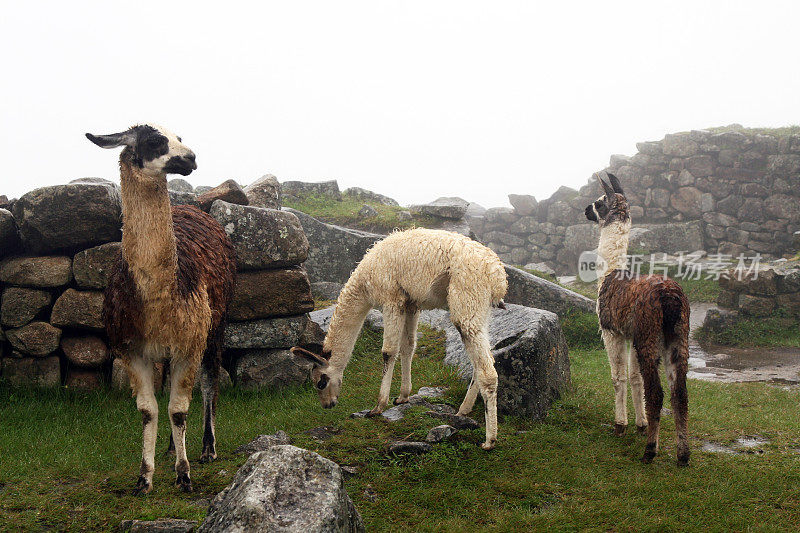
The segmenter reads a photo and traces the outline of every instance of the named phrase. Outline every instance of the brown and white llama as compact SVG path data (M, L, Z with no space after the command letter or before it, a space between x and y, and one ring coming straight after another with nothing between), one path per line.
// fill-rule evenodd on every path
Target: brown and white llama
M486 439L481 448L487 450L494 448L497 437L497 394L498 378L489 342L488 329L491 306L499 306L507 290L507 280L504 266L496 254L485 246L462 235L440 230L414 229L391 234L368 251L342 289L320 355L298 346L292 352L313 362L312 377L323 407L332 409L337 403L345 369L368 311L374 307L381 307L384 319L384 331L382 353L384 362L383 375L377 404L370 415L380 414L387 407L395 362L399 354L401 362L401 383L400 394L394 404L408 403L411 390L411 364L416 344L416 335L420 310L449 307L451 319L460 334L473 367L473 379L457 414L466 416L472 409L478 393L483 396L486 413Z
M598 253L602 259L597 304L600 327L610 364L615 396L615 433L623 435L628 423L626 401L628 375L630 379L637 429L647 435L647 445L642 459L646 464L652 461L658 450L659 427L663 396L659 373L659 363L663 358L670 389L677 436L677 461L680 466L688 465L690 454L688 439L688 398L686 380L688 366L689 302L679 284L673 280L658 275L636 276L627 269L627 252L631 222L628 203L618 180L613 174L597 175L605 193L585 209L585 216L601 226Z
M236 268L235 254L231 241L217 221L197 208L189 206L170 207L166 174L188 175L196 168L195 155L178 137L163 128L150 125L137 125L123 132L110 135L85 135L103 149L124 146L119 160L123 215L122 250L105 294L104 320L112 352L124 362L143 422L143 447L140 474L136 486L137 494L151 491L157 430L158 406L153 389L153 362L169 359L171 373L169 412L176 457L176 484L184 491L191 491L190 469L185 446L186 419L197 372L202 363L201 385L204 407L204 430L201 463L216 459L215 419L223 335L228 307L233 291Z

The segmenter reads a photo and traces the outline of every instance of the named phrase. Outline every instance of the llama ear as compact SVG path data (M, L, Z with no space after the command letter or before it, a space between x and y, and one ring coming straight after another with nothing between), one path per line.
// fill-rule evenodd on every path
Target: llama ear
M85 134L90 141L102 148L113 148L121 146L132 146L135 142L136 138L134 132L129 129L128 131L106 135L94 135L90 133Z
M316 367L324 368L328 366L328 361L321 356L314 353L299 346L295 346L290 349L291 353L297 357L300 357L312 363Z
M610 173L607 173L608 178L611 185L613 189L616 193L624 195L624 192L618 179L616 176Z
M613 186L608 180L605 172L601 172L597 174L598 180L603 188L606 197L608 201L612 201L614 197L615 193Z

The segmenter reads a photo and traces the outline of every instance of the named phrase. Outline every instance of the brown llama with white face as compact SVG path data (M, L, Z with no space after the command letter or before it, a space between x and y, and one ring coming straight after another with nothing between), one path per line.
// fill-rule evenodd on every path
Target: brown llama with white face
M597 308L601 331L609 360L615 393L615 433L620 435L625 432L628 422L626 403L628 375L630 379L637 429L647 435L647 445L642 461L649 464L657 453L660 418L663 396L659 373L659 363L663 359L669 384L677 436L677 460L679 467L688 465L690 454L688 442L688 398L686 380L688 366L689 302L679 284L673 280L655 275L640 277L627 270L627 250L631 224L628 203L618 179L612 174L599 174L599 181L606 193L586 208L585 216L600 225L599 254L606 263L600 272Z
M135 493L145 494L152 490L158 411L153 385L153 362L169 359L171 374L169 412L176 459L176 485L188 492L192 489L185 443L186 419L197 372L202 363L201 385L204 407L204 430L201 463L216 459L215 419L223 335L228 308L233 291L236 268L235 253L231 242L218 221L192 206L170 206L166 174L188 175L196 168L195 155L177 136L162 128L150 125L137 125L123 132L110 135L86 135L92 142L103 148L124 147L119 160L123 214L122 251L105 293L104 320L112 352L124 362L143 422L143 447L140 473Z

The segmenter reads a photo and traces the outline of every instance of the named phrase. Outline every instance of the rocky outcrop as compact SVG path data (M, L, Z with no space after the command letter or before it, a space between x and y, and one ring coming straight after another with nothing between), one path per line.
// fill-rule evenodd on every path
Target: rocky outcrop
M16 224L12 214L9 210L0 208L0 259L14 252L19 247L19 237Z
M264 532L345 532L352 533L364 531L363 523L344 487L342 470L339 466L313 452L288 445L278 445L252 455L238 471L231 484L215 497L198 532L232 532L241 531Z
M509 284L505 302L543 309L558 314L562 314L571 310L577 310L589 312L595 312L595 302L591 299L529 273L511 266L505 266Z
M784 315L800 318L800 261L787 261L762 266L751 271L748 265L740 270L733 268L720 278L721 291L716 304L723 309L751 317L766 317L778 312Z
M287 211L297 216L308 239L310 247L308 258L305 264L311 282L326 281L345 283L357 264L371 246L386 236L341 227L324 223L304 213L288 208Z
M426 204L412 205L409 209L412 214L428 215L434 217L450 220L461 220L466 214L469 202L461 198L455 197L442 197Z
M275 176L267 174L244 188L244 191L250 206L265 208L280 210L282 206L282 200L281 187Z
M327 198L337 201L341 201L342 197L336 180L329 180L331 181L316 182L286 181L281 184L281 192L284 202L300 201L309 197L322 198Z
M365 202L376 203L383 205L394 206L399 206L397 201L387 196L365 189L357 187L350 187L344 191L344 195L358 199Z

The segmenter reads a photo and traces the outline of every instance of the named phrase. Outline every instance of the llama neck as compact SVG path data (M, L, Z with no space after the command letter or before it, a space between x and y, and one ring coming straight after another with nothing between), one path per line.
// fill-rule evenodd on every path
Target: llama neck
M123 217L122 252L132 276L145 302L172 298L176 284L177 266L176 239L174 235L171 208L165 180L155 180L142 174L130 163L120 160Z
M614 222L601 228L598 252L605 262L604 267L599 273L598 281L601 285L607 274L614 270L624 270L627 266L627 253L631 224L630 220L623 222Z
M339 296L324 343L323 351L329 351L332 355L328 363L342 374L352 355L353 349L368 312L372 307L365 293L354 279L350 279L342 290Z

